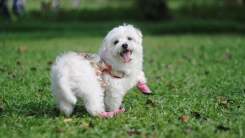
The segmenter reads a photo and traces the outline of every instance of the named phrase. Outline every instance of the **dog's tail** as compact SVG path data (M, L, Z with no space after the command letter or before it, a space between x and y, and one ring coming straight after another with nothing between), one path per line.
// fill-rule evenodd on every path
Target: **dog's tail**
M61 84L59 85L61 93L60 93L63 98L68 102L74 105L75 103L76 105L77 100L76 96L75 96L67 82L66 79L61 78L59 83Z
M52 88L53 96L54 94L55 98L59 98L56 100L58 100L57 102L61 100L65 100L65 102L67 102L73 105L76 104L77 100L76 96L74 94L71 89L69 85L68 85L69 83L66 78L56 78L58 77L57 74L53 73L52 74L52 81L51 86L52 84Z

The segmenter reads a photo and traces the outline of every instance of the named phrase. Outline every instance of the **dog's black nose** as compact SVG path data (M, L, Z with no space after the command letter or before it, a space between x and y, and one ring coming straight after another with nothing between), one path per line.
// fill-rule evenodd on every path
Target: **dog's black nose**
M128 48L128 44L124 43L123 45L122 43L122 47L123 49L127 49Z

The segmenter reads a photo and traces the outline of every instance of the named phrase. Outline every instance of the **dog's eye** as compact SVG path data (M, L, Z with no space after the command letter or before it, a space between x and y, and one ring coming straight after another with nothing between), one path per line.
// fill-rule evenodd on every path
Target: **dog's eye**
M127 37L127 38L130 42L132 39L132 37Z
M120 41L116 40L114 41L114 45L115 45Z

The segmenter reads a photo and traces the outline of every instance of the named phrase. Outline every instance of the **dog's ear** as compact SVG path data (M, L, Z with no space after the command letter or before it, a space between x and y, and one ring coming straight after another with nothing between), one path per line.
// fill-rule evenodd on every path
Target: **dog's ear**
M136 27L132 26L134 25L128 25L133 28L136 33L137 37L138 35L139 41L141 44L142 42L143 36L141 30Z
M99 51L99 55L102 57L104 57L105 53L106 55L107 47L106 48L107 43L106 39L105 37L102 43Z
M139 39L139 43L142 44L142 42L143 36L141 32L138 28L134 28Z
M135 28L135 30L138 36L142 39L143 36L141 31L137 28Z
M129 27L133 28L138 36L138 37L142 39L143 36L141 32L140 29L137 28L137 27L134 27L133 25L126 25L126 26L129 26ZM125 24L124 24L125 25Z

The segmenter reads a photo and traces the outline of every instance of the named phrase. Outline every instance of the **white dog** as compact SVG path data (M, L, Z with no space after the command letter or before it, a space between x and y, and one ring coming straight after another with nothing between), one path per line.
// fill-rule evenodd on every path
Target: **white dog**
M122 25L111 30L104 39L103 43L98 55L93 55L81 53L69 52L58 57L52 67L51 75L52 79L52 90L53 94L56 99L58 107L64 113L69 116L72 112L78 98L82 98L85 104L86 110L93 116L111 117L119 112L123 112L124 110L120 108L123 98L129 89L136 86L144 93L152 93L146 84L146 79L143 70L143 58L142 35L140 31L131 25Z

